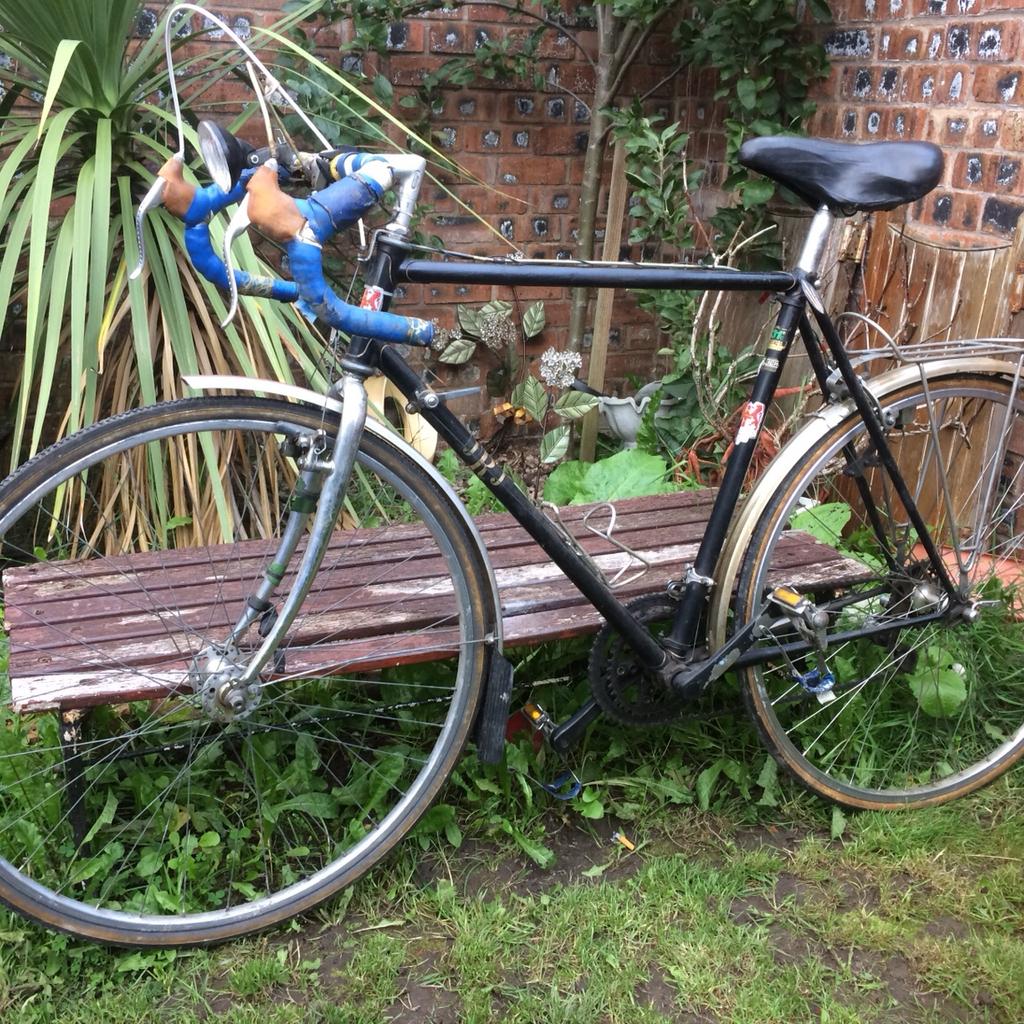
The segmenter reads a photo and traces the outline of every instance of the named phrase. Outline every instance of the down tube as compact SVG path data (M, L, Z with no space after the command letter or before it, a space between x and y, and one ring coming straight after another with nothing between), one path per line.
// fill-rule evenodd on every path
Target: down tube
M663 649L620 603L606 583L566 542L560 531L508 477L461 422L442 404L433 409L422 407L419 413L444 439L466 465L475 473L577 588L627 641L639 657L652 669L660 669L667 660ZM413 401L423 382L394 349L383 345L380 352L380 366L409 400Z

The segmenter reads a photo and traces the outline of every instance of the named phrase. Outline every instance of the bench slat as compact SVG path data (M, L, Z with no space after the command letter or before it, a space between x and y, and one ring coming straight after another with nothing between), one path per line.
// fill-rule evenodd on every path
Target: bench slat
M199 551L148 552L80 563L41 563L8 569L4 575L13 705L21 711L160 698L183 686L189 661L207 631L231 626L250 588L239 580L239 562L254 579L272 545L256 540ZM416 548L428 535L419 523L337 532L303 613L289 635L285 671L290 676L362 671L451 656L459 641L451 622L439 621L439 608L452 591L440 558ZM597 631L602 619L508 514L489 514L476 520L492 560L501 598L507 644L528 645ZM697 491L618 501L615 537L652 561L651 571L616 591L625 599L658 590L693 560L714 496L710 491ZM783 580L802 587L863 575L864 567L805 534L788 533L778 549ZM565 525L609 577L633 560L581 524L591 505L559 510ZM147 609L163 594L174 601L168 628ZM603 526L608 516L595 512L594 521ZM227 586L220 579L231 568Z

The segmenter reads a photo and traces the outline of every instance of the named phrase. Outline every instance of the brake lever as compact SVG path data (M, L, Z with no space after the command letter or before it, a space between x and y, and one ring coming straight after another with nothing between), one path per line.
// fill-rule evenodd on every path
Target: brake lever
M248 210L250 197L247 193L239 204L229 223L225 232L223 246L223 261L226 269L230 295L229 307L225 318L221 323L221 328L226 328L235 317L238 307L238 292L231 254L231 247L236 237L246 231L251 223Z
M141 275L145 262L145 248L143 228L143 222L146 215L153 209L163 204L164 194L168 185L168 179L159 175L154 181L140 203L136 212L135 223L138 251L138 261L135 267L129 275L129 280L135 280ZM176 155L172 158L182 163L182 158Z

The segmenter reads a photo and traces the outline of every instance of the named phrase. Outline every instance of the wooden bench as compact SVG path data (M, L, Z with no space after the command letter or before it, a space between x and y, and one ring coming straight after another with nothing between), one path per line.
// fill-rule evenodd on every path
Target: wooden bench
M7 568L3 577L10 648L9 666L13 707L20 711L78 708L137 699L160 699L180 685L189 658L176 647L159 621L139 613L160 590L174 590L175 606L204 628L226 625L246 595L242 589L217 612L224 590L210 585L211 562L207 552L183 550L167 566L167 552L142 553L77 564L73 575L58 562ZM433 621L430 596L424 597L423 580L437 574L436 561L414 555L423 526L412 525L338 532L338 541L328 553L312 601L329 601L330 615L310 616L321 630L329 627L330 642L302 646L319 639L298 629L289 635L288 674L325 674L338 669L366 671L398 663L439 659L452 653L456 638L451 628L422 629ZM477 523L491 557L501 597L506 647L524 646L596 632L602 621L597 613L508 514L480 516ZM618 501L615 538L651 562L650 570L616 590L624 599L658 590L692 563L710 511L714 492L705 490ZM864 568L803 533L786 533L780 562L787 582L805 587ZM609 577L632 561L628 555L586 529L582 521L591 505L561 509L562 521ZM367 605L365 582L388 558L401 565L401 578L408 581L411 599L399 603L390 594L385 610ZM269 548L265 542L245 542L241 558L262 559ZM239 560L238 545L213 550L212 559ZM360 591L359 601L346 601L346 591ZM595 513L596 523L608 517Z

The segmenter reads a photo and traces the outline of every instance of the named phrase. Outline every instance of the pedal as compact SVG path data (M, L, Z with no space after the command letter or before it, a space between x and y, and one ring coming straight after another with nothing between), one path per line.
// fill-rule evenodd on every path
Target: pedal
M819 650L824 651L827 647L827 637L825 633L829 622L828 612L818 608L810 598L790 587L785 585L774 588L768 601L781 609L801 634Z
M546 741L554 730L555 724L546 711L538 704L530 702L525 704L522 710L534 732L541 734Z
M818 608L810 598L787 586L779 586L773 590L769 600L781 610L804 640L813 646L817 663L816 667L802 673L792 666L790 675L808 694L813 696L823 705L836 699L833 691L836 681L834 674L827 666L825 655L828 643L827 630L829 619L828 612Z

